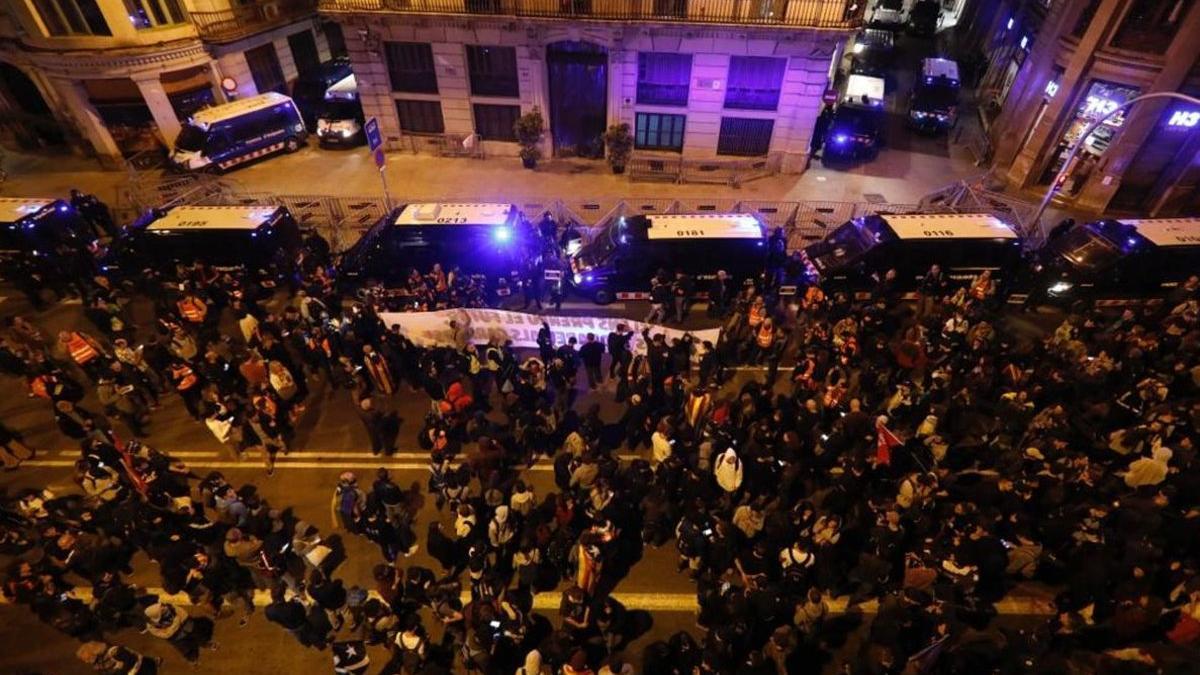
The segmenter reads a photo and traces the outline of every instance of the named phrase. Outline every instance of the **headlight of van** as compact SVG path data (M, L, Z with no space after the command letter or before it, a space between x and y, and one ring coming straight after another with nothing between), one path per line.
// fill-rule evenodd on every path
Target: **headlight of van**
M1074 284L1064 281L1057 281L1047 289L1049 294L1056 295L1062 294L1068 292L1073 288Z

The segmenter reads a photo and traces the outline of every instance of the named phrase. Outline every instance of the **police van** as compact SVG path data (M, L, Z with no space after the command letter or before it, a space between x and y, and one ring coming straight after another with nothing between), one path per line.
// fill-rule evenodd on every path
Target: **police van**
M315 131L317 119L323 105L329 99L329 93L337 87L344 86L348 78L352 78L353 74L351 62L347 57L338 57L321 63L316 67L300 73L292 89L292 96L308 129Z
M304 144L307 132L297 107L290 97L274 92L266 93L198 111L184 125L175 142L171 158L173 165L184 170L224 171L244 163L279 152L294 152Z
M74 249L84 249L96 240L96 235L72 205L63 200L6 197L0 199L0 262L9 262L25 255L42 256L52 256L57 248L64 244Z
M910 101L908 117L908 124L914 128L930 132L937 132L950 129L957 123L960 85L957 63L953 60L940 58L927 58L922 61L922 75L916 83Z
M347 146L364 144L366 140L363 128L365 120L355 77L352 73L342 80L329 87L325 94L325 98L316 115L316 134L322 146L332 145Z
M713 279L719 269L725 271L734 284L757 275L765 268L767 256L766 228L756 215L741 213L700 213L696 214L657 214L618 218L571 259L572 283L574 290L602 305L617 299L648 299L652 278L661 270L671 273L681 271L696 280Z
M344 254L339 268L342 278L349 283L379 283L386 287L404 284L412 268L425 275L437 263L446 271L457 266L462 273L507 276L522 270L525 262L538 251L537 237L517 206L504 203L410 203L397 209L379 221Z
M865 75L886 79L888 71L892 67L894 59L894 33L888 30L877 28L867 28L862 30L857 34L852 51L850 69L850 74Z
M822 160L840 157L875 157L881 144L885 116L884 103L885 81L878 77L853 74L848 77L844 96L834 113L827 128L823 144Z
M950 279L966 283L985 270L990 270L997 283L1010 279L1020 266L1022 239L1007 224L991 214L887 214L856 218L841 225L821 241L807 246L802 253L809 279L820 283L829 290L866 290L875 286L891 268L896 270L896 282L900 290L913 290L933 264L938 264Z
M1200 274L1200 218L1166 218L1156 219L1101 220L1078 225L1047 243L1038 255L1039 286L1033 290L1054 302L1094 301L1099 305L1120 305L1143 301L1155 301L1187 281L1189 277Z
M102 260L102 271L127 278L146 268L172 270L176 264L200 262L218 269L264 270L272 266L283 272L290 270L301 247L301 235L294 219L286 207L266 205L245 206L179 206L164 210L154 210L124 229Z

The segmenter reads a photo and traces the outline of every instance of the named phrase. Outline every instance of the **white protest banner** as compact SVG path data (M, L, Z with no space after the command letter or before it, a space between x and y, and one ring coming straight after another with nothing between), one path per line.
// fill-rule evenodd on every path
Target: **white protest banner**
M602 317L547 316L518 312L484 309L455 309L429 312L381 313L380 317L387 327L399 325L404 335L420 347L454 346L449 322L453 319L461 329L467 329L470 343L483 344L494 337L499 345L511 339L514 346L520 348L537 348L536 338L543 321L550 325L554 347L565 344L572 336L582 346L588 333L593 333L600 342L621 323L634 332L630 347L636 352L644 348L642 330L648 328L651 335L664 333L669 343L673 338L682 338L688 331L619 318ZM689 331L698 342L710 341L715 345L721 332L719 328Z

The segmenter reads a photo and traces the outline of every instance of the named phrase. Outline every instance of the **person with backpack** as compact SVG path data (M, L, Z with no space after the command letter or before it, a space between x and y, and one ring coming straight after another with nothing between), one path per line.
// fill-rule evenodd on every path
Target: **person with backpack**
M366 493L358 486L355 474L351 472L345 472L340 475L331 503L331 508L333 527L339 527L356 534L360 528L360 523L367 505Z

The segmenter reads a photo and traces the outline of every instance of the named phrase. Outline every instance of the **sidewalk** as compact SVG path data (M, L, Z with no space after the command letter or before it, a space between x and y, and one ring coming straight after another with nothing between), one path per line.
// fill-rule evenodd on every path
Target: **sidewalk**
M744 183L739 189L724 184L680 184L630 181L629 177L613 175L605 162L573 159L545 160L533 171L523 169L516 158L464 159L393 153L387 154L387 175L391 195L395 200L453 198L517 202L549 199L694 198L746 200L863 202L882 199L889 203L913 204L926 194L962 178L979 175L966 148L947 146L945 139L922 139L921 143L885 148L875 161L840 170L825 168L817 159L803 175L777 175ZM312 146L293 155L272 157L225 175L224 180L244 192L267 192L284 195L383 196L377 169L366 149L325 150ZM126 171L103 171L95 161L73 157L39 157L9 153L5 162L9 177L0 189L4 196L65 196L73 186L93 193L111 204L130 178Z

